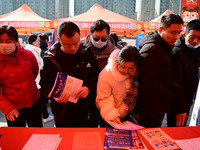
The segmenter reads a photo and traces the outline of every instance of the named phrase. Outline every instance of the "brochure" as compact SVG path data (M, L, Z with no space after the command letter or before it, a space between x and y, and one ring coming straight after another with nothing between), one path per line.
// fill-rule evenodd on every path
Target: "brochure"
M105 138L104 147L105 149L122 150L145 150L146 148L135 130L129 131L131 130L120 130L107 127L109 128L106 128Z
M55 80L54 85L48 96L49 97L53 98L57 98L68 99L67 101L75 103L77 103L78 99L78 98L75 97L75 93L81 88L83 84L83 80L73 77L69 75L64 74L60 72L59 73L58 71L57 76Z
M140 126L129 121L122 122L122 125L109 121L107 122L113 127L117 129L130 130L135 130L140 129L145 127L141 126Z
M32 135L24 146L22 150L56 150L58 146L61 141L61 139L60 134L32 134Z
M141 134L150 144L155 150L165 150L180 149L173 139L162 130L163 129L158 128L154 128L148 129L149 128L140 130L139 131Z

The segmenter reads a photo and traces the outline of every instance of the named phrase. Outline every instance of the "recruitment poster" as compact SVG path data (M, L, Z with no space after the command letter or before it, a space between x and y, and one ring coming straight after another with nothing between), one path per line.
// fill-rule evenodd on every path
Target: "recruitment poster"
M200 4L200 0L182 0L181 12L181 16L184 22L184 25L188 25L186 24L192 20L197 19L199 19L200 11L199 13Z
M200 126L200 83L199 83L197 92L196 97L193 108L191 114L190 120L189 121L189 126Z

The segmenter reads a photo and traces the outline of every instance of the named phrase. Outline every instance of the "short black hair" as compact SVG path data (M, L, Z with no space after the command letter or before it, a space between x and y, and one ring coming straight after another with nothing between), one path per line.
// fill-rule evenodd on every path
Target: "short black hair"
M18 33L14 27L6 25L2 25L1 27L0 25L0 35L4 34L4 33L8 34L9 38L13 40L15 42L19 41L18 40Z
M169 14L165 16L162 16L160 23L160 26L166 29L167 27L168 29L171 25L172 24L183 24L183 20L179 15L173 14Z
M103 31L101 30L106 29L107 31L108 36L110 32L110 26L107 24L109 23L107 23L103 20L100 19L95 21L91 24L90 31L92 33L94 33L96 31Z
M29 44L31 44L36 41L38 36L33 34L29 36L28 39Z
M188 34L190 30L196 30L200 31L200 20L198 19L196 19L191 21L187 24L186 29L186 34Z
M58 37L61 37L62 33L63 34L67 37L73 37L75 33L81 34L80 33L80 29L79 28L75 23L71 22L65 22L61 24L58 29Z

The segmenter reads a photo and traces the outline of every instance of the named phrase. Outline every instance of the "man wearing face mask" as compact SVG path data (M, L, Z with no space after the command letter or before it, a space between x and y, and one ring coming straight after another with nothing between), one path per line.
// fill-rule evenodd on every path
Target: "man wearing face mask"
M168 126L172 127L173 126L185 126L188 117L189 111L193 101L197 88L199 79L198 75L199 71L199 63L200 41L200 20L192 20L187 24L186 28L186 32L185 39L183 35L176 41L175 46L173 49L173 56L174 80L174 99L172 102L172 108L170 112L169 111L167 115L168 123L167 121Z
M110 31L110 27L109 26L105 21L101 20L97 20L93 22L90 28L90 34L86 37L85 41L81 41L84 42L86 45L91 46L94 53L99 66L100 71L101 70L106 66L108 59L110 55L113 50L118 49L115 45L114 41L109 35Z

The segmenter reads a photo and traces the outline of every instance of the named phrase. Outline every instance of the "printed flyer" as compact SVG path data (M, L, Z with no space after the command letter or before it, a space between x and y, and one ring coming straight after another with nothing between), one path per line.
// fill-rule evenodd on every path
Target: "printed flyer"
M162 130L163 129L157 128L153 128L149 129L139 130L139 131L142 135L150 144L155 150L165 150L180 149L173 139Z
M67 99L67 101L75 103L77 103L78 99L78 98L75 97L75 93L82 87L83 82L84 81L77 78L64 74L60 72L59 73L58 71L57 76L55 80L54 85L51 91L48 96L49 97L54 98L58 98Z
M106 128L106 130L104 146L105 149L120 150L145 150L146 148L135 130L129 131L131 130L120 130L112 128Z

